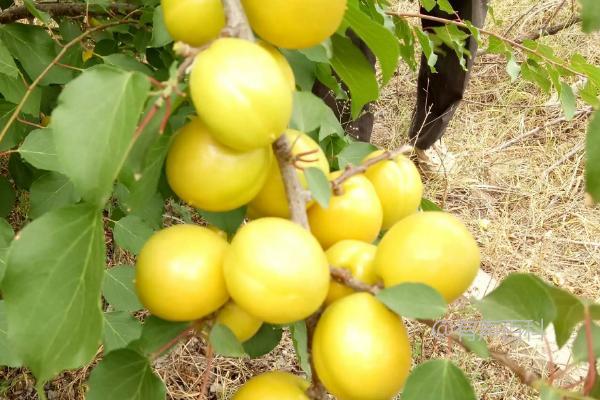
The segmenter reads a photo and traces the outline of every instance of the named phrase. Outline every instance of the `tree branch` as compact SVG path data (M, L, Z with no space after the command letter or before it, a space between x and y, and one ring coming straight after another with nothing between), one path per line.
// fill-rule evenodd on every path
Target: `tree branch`
M582 20L580 16L574 16L566 22L554 25L549 27L545 27L538 31L534 32L518 37L515 41L522 44L526 40L536 40L542 37L554 35L578 23Z
M594 353L594 349L592 329L592 318L590 314L589 306L586 306L585 311L585 332L588 355L588 373L585 380L584 389L583 393L586 395L590 394L593 389L597 379L597 365L596 356Z
M485 35L494 37L520 50L525 53L533 54L542 59L547 63L566 70L577 76L586 78L586 75L579 72L573 69L564 63L558 62L535 50L527 47L516 41L482 28L478 28L479 32L485 34ZM385 14L400 18L418 18L446 24L454 25L465 29L469 29L468 25L460 21L447 19L418 13L404 13L387 11Z
M120 12L129 13L139 8L133 4L121 3L115 3L103 8L101 7L91 7L88 11L88 5L85 3L39 3L34 6L39 10L45 12L54 17L69 16L82 16L87 14L106 14L110 12ZM6 24L27 18L32 18L33 16L25 6L17 6L6 9L0 13L0 24Z
M381 154L365 161L361 164L356 166L348 164L342 173L335 179L331 182L332 188L335 194L339 195L342 194L342 189L341 185L348 179L353 176L363 173L370 167L380 162L393 159L399 155L411 153L414 149L414 146L406 145L395 150L389 151L385 151Z

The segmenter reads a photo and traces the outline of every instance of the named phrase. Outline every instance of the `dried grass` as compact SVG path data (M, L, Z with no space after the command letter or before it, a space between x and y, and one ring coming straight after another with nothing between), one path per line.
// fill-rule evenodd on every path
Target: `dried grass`
M584 141L586 118L556 125L501 151L491 150L522 133L540 126L562 114L557 103L531 85L520 81L513 84L504 70L504 63L493 56L484 55L476 62L470 87L445 136L445 143L458 157L458 168L454 174L428 179L426 195L449 211L461 217L478 239L483 253L483 269L498 280L513 272L533 272L579 295L599 301L600 285L600 220L597 207L588 209L584 204L583 154L581 150L565 158ZM409 324L416 364L435 356L449 358L463 368L472 380L479 399L521 400L537 398L532 391L522 386L514 375L497 364L465 354L457 348L436 340L422 326ZM376 110L375 143L385 147L393 147L405 142L414 102L416 75L403 66L383 93ZM274 369L298 371L290 339L286 338L275 351L258 360L235 360L218 357L213 361L211 399L228 399L242 383L255 374ZM199 386L206 367L202 347L198 339L193 339L156 362L157 373L167 382L169 399L200 399ZM504 20L501 26L488 19L488 28L503 33L513 24L508 36L518 37L544 25L560 0L495 0L493 4L496 16ZM551 45L561 57L568 57L575 49L595 63L600 65L600 37L590 37L581 33L578 25L545 39L541 42ZM23 370L4 369L1 373L0 399L34 399L31 376ZM52 399L82 399L88 369L63 374L49 385ZM538 358L528 349L511 345L511 353L524 365L540 365ZM554 22L564 21L571 15L569 5L554 18ZM414 3L402 1L399 5L403 10L414 8ZM469 307L452 316L474 313ZM118 254L119 261L130 261L126 255Z

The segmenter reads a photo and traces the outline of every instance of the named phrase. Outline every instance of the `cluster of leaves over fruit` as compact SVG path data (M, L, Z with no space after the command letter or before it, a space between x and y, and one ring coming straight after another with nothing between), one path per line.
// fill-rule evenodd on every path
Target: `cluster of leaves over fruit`
M172 136L194 110L189 101L173 92L171 114L163 134L158 134L165 107L141 131L137 128L158 97L150 82L175 80L179 62L172 49L172 41L164 27L159 0L133 0L122 11L106 0L87 1L89 19L52 16L38 9L32 0L23 3L37 19L35 24L16 22L0 26L0 150L7 159L0 182L0 365L27 368L36 376L38 392L44 397L44 384L62 371L90 364L103 344L103 357L90 375L88 399L164 399L165 385L152 371L151 362L191 325L163 321L154 317L139 319L140 306L133 289L134 267L126 264L106 269L107 259L115 252L124 250L135 255L149 236L162 226L167 203L170 216L190 223L195 213L232 235L243 221L245 209L222 214L191 210L174 197L165 182L163 164ZM316 79L331 89L338 99L351 99L350 115L359 117L365 104L378 99L381 87L391 79L401 59L416 70L415 45L419 45L434 69L440 44L448 45L462 59L471 55L462 47L467 34L453 25L425 32L421 28L385 14L386 1L350 0L343 24L333 38L314 48L283 52L293 68L297 84L291 127L308 133L322 145L334 169L357 163L374 149L370 144L356 142L346 135L335 114L311 91ZM529 275L513 275L478 305L485 318L542 321L554 324L557 341L562 347L587 314L600 320L600 308ZM581 100L599 109L600 69L576 54L567 62L557 57L550 48L533 41L523 44L532 51L518 52L505 42L491 36L486 51L507 56L509 75L536 83L543 91L558 91L567 118L574 115L577 100L571 85L578 74L588 78L579 93ZM254 337L241 345L223 325L215 325L209 339L217 352L226 356L259 357L273 350L281 339L283 329L290 330L302 369L309 373L306 324L302 321L287 327L264 325ZM417 367L409 379L402 399L475 399L472 387L459 369L446 360L432 360ZM392 309L407 318L426 319L440 318L447 308L438 294L425 287L405 285L382 291L377 297ZM590 194L600 200L600 112L596 111L589 129L587 183ZM600 28L600 4L595 0L582 0L583 26L587 32ZM382 70L379 77L346 33L349 27L372 49ZM328 183L316 175L308 180L315 197L327 203ZM581 330L574 343L575 361L587 360L587 350ZM452 11L448 0L422 0L422 6ZM484 341L469 341L469 348L484 357L490 356ZM17 214L26 216L26 221L9 224L6 219ZM544 388L546 399L556 398L557 389ZM594 324L594 343L600 343L600 328ZM468 30L483 42L479 30L468 24ZM421 208L429 210L437 208L432 202L424 201ZM1 8L12 6L12 1L1 0ZM185 82L179 83L180 92L187 89ZM14 225L21 230L15 238Z

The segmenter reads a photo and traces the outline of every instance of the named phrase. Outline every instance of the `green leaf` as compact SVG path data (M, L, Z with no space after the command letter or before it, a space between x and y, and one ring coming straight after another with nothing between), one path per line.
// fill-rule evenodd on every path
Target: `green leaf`
M140 62L135 58L131 56L124 54L120 53L116 53L105 56L101 56L105 64L115 66L123 69L127 71L136 71L148 75L152 75L152 70L146 65Z
M0 217L6 217L12 210L15 203L16 197L15 191L10 183L6 177L0 175Z
M19 71L8 49L2 40L0 38L0 74L4 74L10 78L16 79L19 75Z
M153 20L152 37L150 47L162 47L172 42L173 40L169 34L166 28L164 20L162 6L159 6L154 9Z
M154 316L150 316L144 321L141 338L129 344L129 348L133 349L147 355L152 355L163 348L163 347L185 331L191 328L190 323L186 322L174 322L166 321Z
M117 311L115 312L108 312L104 314L104 338L103 342L104 346L104 354L107 354L116 349L127 347L128 344L140 337L142 330L142 324L136 319L126 312Z
M369 143L361 142L352 142L341 151L337 156L340 169L344 169L349 165L360 165L366 157L367 156L378 149L375 146Z
M478 335L475 335L471 338L470 335L461 335L461 339L463 344L472 352L480 357L487 360L490 356L490 352L487 344L485 340Z
M354 119L358 117L364 106L368 103L377 99L379 95L379 90L374 70L368 61L359 49L353 44L351 40L336 34L332 37L332 41L334 54L331 60L331 65L344 83L348 86L352 96L351 114Z
M551 386L544 385L541 389L540 392L540 400L562 400L563 397L561 392Z
M120 349L110 353L95 367L90 376L89 381L90 390L86 397L87 400L164 400L166 396L166 389L162 380L153 372L149 361L137 352L126 349Z
M455 11L452 6L448 0L437 0L437 3L440 10L445 12L450 15L456 14L455 13Z
M563 82L561 82L560 100L566 120L572 120L575 114L576 108L576 98L570 85Z
M155 231L149 226L139 217L130 215L116 222L113 231L115 242L122 248L136 255L138 254L146 242Z
M422 198L420 205L421 210L424 211L443 211L439 206L430 200L426 199L427 198Z
M436 5L436 0L420 0L420 3L428 12L432 10Z
M294 92L293 112L290 124L291 128L307 133L312 131L320 127L324 113L324 109L329 107L321 99L310 92L296 91L298 92Z
M20 63L31 79L36 79L53 60L57 54L55 44L44 28L35 25L16 23L0 26L0 40L2 40L10 52ZM70 81L74 75L74 71L60 66L54 66L50 70L40 82L42 86L53 84L64 84Z
M228 357L241 357L245 356L244 347L238 340L232 331L225 325L218 323L213 326L209 335L209 341L215 352L220 355Z
M238 229L244 221L246 213L246 208L245 206L231 211L218 213L214 212L210 212L202 210L197 210L200 214L209 224L213 225L226 232L231 237Z
M520 74L521 68L519 64L518 64L514 55L515 54L512 54L508 61L507 65L506 70L508 74L511 78L512 83L513 82L517 80Z
M1 218L0 221L0 282L3 277L5 272L6 262L6 255L9 247L14 237L14 232L11 226L5 219Z
M30 164L39 169L60 172L60 167L56 153L52 130L46 128L42 129L37 129L30 132L23 143L18 150L21 156Z
M13 123L8 130L4 137L0 142L0 151L2 151L10 149L17 145L25 134L25 131L23 126L19 124ZM10 118L16 109L16 105L5 101L0 99L0 127L4 128Z
M470 383L462 371L451 362L447 360L431 360L416 367L412 372L408 378L402 394L402 400L476 400L474 391Z
M11 245L7 259L7 268L2 287L6 307L10 341L26 366L30 369L40 382L46 381L64 369L77 368L90 362L95 355L101 338L103 321L100 300L100 294L105 258L102 215L87 205L82 204L49 212L25 227Z
M303 320L290 325L290 331L292 338L294 348L300 365L302 369L308 376L312 376L312 372L308 350L308 336L306 322Z
M430 37L427 33L418 28L415 28L414 31L421 46L423 54L424 54L427 60L427 64L430 68L431 72L437 72L435 66L439 57L434 53L435 46Z
M503 40L500 39L494 36L490 36L487 51L487 53L492 54L499 54L503 55L510 51L510 49Z
M535 275L515 273L510 275L493 291L476 304L486 320L494 320L499 321L508 320L531 321L533 329L541 329L556 318L557 311L547 286Z
M25 84L21 78L15 79L5 79L0 76L0 92L7 101L16 104L20 103L26 92L27 88ZM35 87L24 104L21 112L28 114L36 118L39 116L42 93L42 91L39 87Z
M319 204L322 208L327 208L332 195L332 190L331 185L327 177L321 169L314 167L304 168L304 174L308 184L308 187L313 197Z
M142 309L143 307L139 301L136 293L134 281L135 277L135 268L129 265L120 265L105 270L103 285L103 294L106 300L115 310L119 311L134 312Z
M600 3L596 0L580 0L582 7L581 16L582 14L582 28L584 32L591 32L600 29Z
M415 40L412 28L406 20L397 17L394 21L396 35L400 41L400 54L405 62L406 62L412 71L416 71L417 64L415 58Z
M572 349L574 362L588 362L588 346L586 333L586 329L585 325L580 328L574 341ZM591 328L592 335L593 353L596 359L600 359L600 326L596 324L592 324Z
M257 358L269 353L280 343L284 331L280 327L273 325L264 323L256 334L251 338L243 343L244 351L252 358Z
M24 3L27 9L33 16L41 21L46 25L47 25L51 22L51 18L49 14L36 8L36 4L31 0L24 0Z
M47 172L32 183L30 190L30 206L29 217L35 219L47 212L59 208L78 202L80 198L75 190L72 182L64 175L54 172Z
M586 181L586 189L596 201L600 202L600 111L596 111L592 118L588 129L586 143L586 171L585 175Z
M297 50L311 61L318 63L328 63L331 56L331 49L323 44L319 44L310 48L302 49Z
M53 131L57 154L65 174L72 180L83 199L101 207L109 197L115 179L128 154L134 132L149 90L149 81L144 75L134 72L126 72L103 65L84 72L65 87L59 98L59 104L52 114L51 127Z
M305 55L298 51L294 51L281 49L282 54L285 56L293 71L295 79L296 85L298 87L303 91L311 91L315 81L316 75L316 67L314 62L308 59Z
M393 75L397 68L400 55L400 47L393 33L370 18L364 13L353 3L349 1L345 16L345 20L356 34L364 41L379 61L381 68L384 84L388 82Z
M8 330L5 307L4 301L0 301L0 365L3 366L14 367L12 368L20 367L22 363L19 357L16 355L13 347L9 341L7 332Z
M399 285L384 289L375 296L388 307L400 316L411 318L426 319L436 319L442 317L446 312L446 303L442 296L434 289L426 285L418 283L404 283Z
M556 317L552 322L554 326L556 341L559 347L564 346L570 338L576 325L584 319L584 306L578 298L566 291L555 287L549 286L548 289L556 308Z

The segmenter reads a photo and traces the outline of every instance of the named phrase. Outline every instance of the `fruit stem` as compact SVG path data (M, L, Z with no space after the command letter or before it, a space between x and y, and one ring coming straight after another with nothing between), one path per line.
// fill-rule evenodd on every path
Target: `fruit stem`
M255 38L240 0L222 0L226 15L227 23L226 31L229 36L242 38L254 42Z

